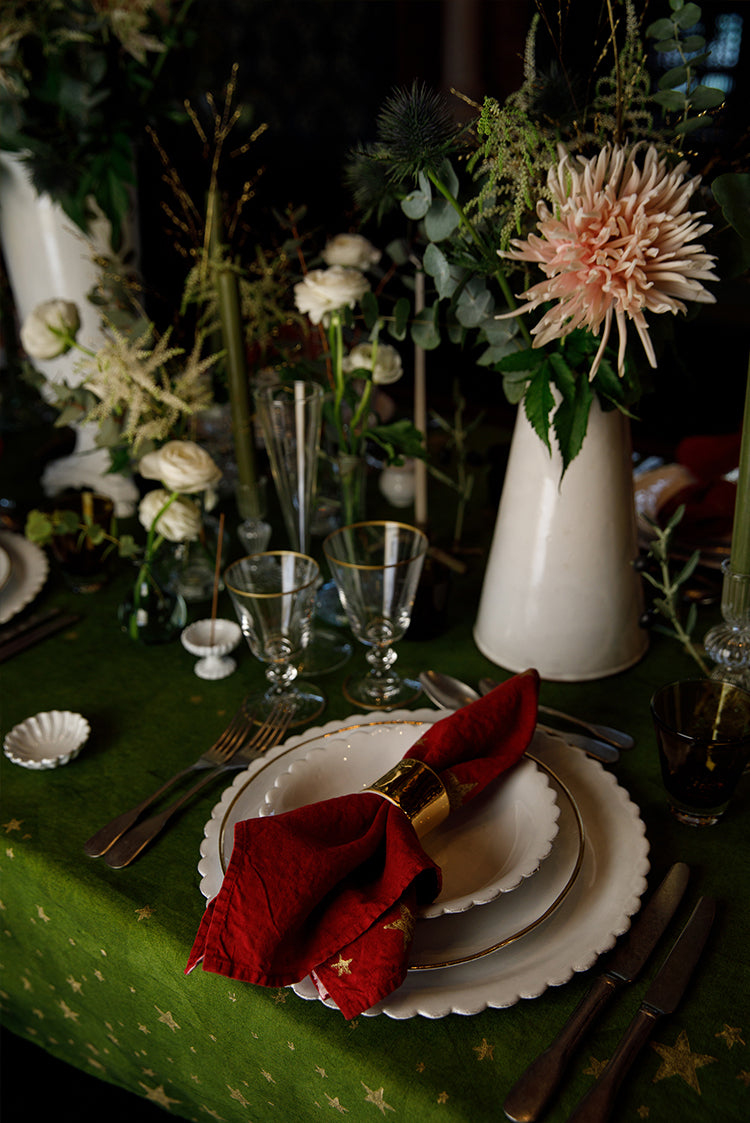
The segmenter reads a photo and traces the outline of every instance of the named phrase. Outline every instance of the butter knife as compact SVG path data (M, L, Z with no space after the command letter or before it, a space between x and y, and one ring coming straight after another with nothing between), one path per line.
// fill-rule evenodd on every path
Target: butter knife
M582 1100L569 1118L569 1123L600 1123L608 1117L620 1084L661 1016L672 1013L682 997L703 950L712 925L715 913L715 900L701 897L689 920L648 990L640 1007L621 1039L615 1052L591 1090Z
M72 613L62 614L55 613L48 619L24 630L13 638L8 640L0 646L0 662L4 661L42 640L80 621L80 615Z
M609 1000L621 986L634 980L642 969L673 916L684 894L689 878L689 866L679 862L674 864L637 917L624 940L611 957L606 971L597 978L553 1043L530 1065L510 1091L503 1105L505 1115L516 1123L531 1123L539 1117L561 1080L568 1062L584 1034Z

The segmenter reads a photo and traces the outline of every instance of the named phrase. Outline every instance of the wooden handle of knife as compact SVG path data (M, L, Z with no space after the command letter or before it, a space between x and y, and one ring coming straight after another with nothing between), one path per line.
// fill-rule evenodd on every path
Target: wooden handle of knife
M576 1008L559 1034L549 1047L534 1060L512 1088L505 1100L503 1109L507 1117L517 1123L531 1123L539 1117L561 1080L569 1059L587 1028L599 1014L616 989L615 981L600 975Z
M655 1015L644 1009L640 1009L629 1025L614 1054L592 1088L582 1100L570 1116L568 1123L600 1123L607 1119L612 1109L617 1091L624 1077L638 1054L652 1032L656 1019Z

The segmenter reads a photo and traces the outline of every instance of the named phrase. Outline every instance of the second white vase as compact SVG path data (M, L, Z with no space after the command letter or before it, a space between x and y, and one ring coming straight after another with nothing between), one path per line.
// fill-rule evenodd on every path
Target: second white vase
M561 481L562 461L555 445L551 456L519 407L501 500L473 636L480 651L496 664L516 673L535 666L544 680L583 681L615 674L641 659L649 640L640 623L643 611L642 580L633 565L637 555L629 423L619 411L603 412L595 401L581 452L573 461Z

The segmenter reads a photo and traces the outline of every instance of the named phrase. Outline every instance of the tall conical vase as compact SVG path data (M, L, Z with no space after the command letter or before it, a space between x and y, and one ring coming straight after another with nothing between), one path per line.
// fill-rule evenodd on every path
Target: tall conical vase
M617 409L605 413L595 400L582 448L561 479L562 461L554 442L552 455L531 427L523 407L519 407L496 525L486 569L474 635L479 650L494 663L516 673L535 666L544 680L584 681L612 675L638 662L648 646L648 636L640 623L644 609L641 579L633 564L637 553L629 421Z

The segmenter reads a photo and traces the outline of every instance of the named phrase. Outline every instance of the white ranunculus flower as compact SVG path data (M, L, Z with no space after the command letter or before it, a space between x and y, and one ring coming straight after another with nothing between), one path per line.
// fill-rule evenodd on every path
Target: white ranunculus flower
M70 349L71 344L60 338L53 329L66 332L75 337L80 327L80 318L77 306L74 302L61 299L52 299L39 304L26 319L21 329L20 336L22 345L29 358L37 360L48 360L63 354Z
M202 522L200 506L193 500L178 496L159 519L156 529L157 533L172 542L194 541L200 536ZM140 502L138 510L138 518L145 529L150 530L159 512L170 497L170 493L162 489L157 489L147 493Z
M313 324L328 324L330 313L346 307L353 307L370 288L369 281L359 270L338 265L326 269L312 270L306 274L303 280L294 286L295 303L299 311L308 315Z
M174 440L166 443L160 448L143 456L138 465L138 470L144 478L160 480L168 490L188 494L192 494L205 491L213 495L213 490L223 474L204 449L193 441L185 440Z
M378 344L377 348L372 342L364 342L355 346L343 361L343 369L348 373L358 369L364 369L372 371L372 382L377 385L386 385L394 383L400 379L403 373L402 361L399 353L396 348L388 344Z
M362 235L342 233L337 235L327 242L322 253L323 259L328 266L344 266L365 270L369 267L375 265L380 261L382 254L371 242Z

